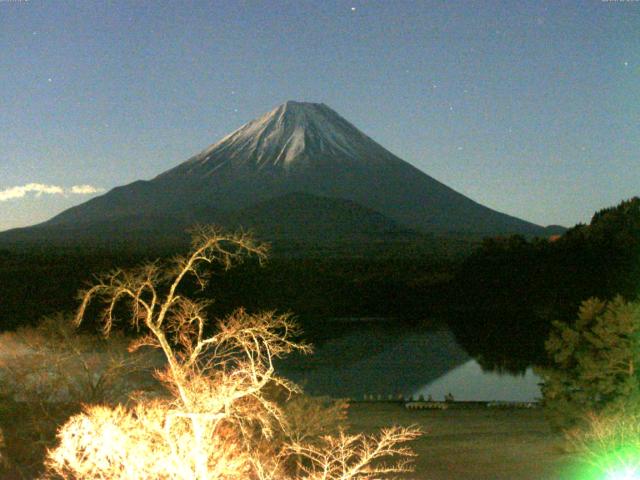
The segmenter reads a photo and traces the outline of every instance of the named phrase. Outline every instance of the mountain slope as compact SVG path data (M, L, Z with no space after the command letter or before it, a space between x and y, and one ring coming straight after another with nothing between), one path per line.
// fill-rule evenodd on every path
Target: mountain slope
M292 191L300 191L328 197L344 198L376 210L410 228L433 232L510 233L536 234L542 232L538 226L489 209L456 192L397 157L367 136L324 104L287 102L265 115L249 123L180 165L158 176L153 182L185 183L192 185L206 179L205 183L215 187L207 199L225 209ZM250 199L241 193L251 191Z
M261 202L296 192L300 192L329 199L341 199L360 205L362 215L367 210L376 212L405 228L423 232L489 234L520 233L530 235L544 235L544 229L534 224L489 209L460 194L397 157L364 134L324 104L287 102L270 112L242 127L188 160L148 181L140 181L114 189L104 195L67 210L41 225L47 229L85 227L89 235L92 224L120 224L127 219L140 219L141 224L147 224L149 219L163 219L176 227L202 220L202 212L208 212L203 220L238 219L246 209ZM138 229L136 222L129 221L128 228L132 231Z
M0 234L0 242L16 244L26 242L32 243L35 238L43 239L40 243L73 244L77 242L105 246L116 241L126 240L129 244L143 245L147 243L162 244L179 244L188 239L188 230L195 224L219 224L233 230L241 229L253 231L258 238L280 241L284 240L317 241L327 242L339 240L385 239L402 240L417 239L420 235L402 228L394 221L377 212L347 200L323 197L297 192L269 199L236 211L222 212L208 207L194 206L188 215L125 215L92 222L47 223L28 228L16 229Z
M222 222L229 227L250 229L260 236L275 239L295 239L299 240L312 239L354 239L358 237L375 238L402 235L411 236L411 232L404 231L393 221L377 212L347 200L327 198L303 193L293 193L264 201L228 215Z

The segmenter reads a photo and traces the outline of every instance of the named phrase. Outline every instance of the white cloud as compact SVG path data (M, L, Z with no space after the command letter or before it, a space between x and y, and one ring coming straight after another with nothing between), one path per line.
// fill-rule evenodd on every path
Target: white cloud
M80 194L80 195L98 193L104 190L90 185L75 185L70 188L65 190L63 187L38 183L30 183L25 185L10 187L0 191L0 202L23 198L32 192L37 198L44 194L53 195Z
M32 192L39 196L43 194L64 194L64 190L59 186L34 183L30 183L25 185L12 187L0 191L0 201L6 201L25 197L28 193Z
M85 184L81 185L75 185L71 187L70 192L70 193L75 194L90 194L99 193L103 191L104 191L104 189L95 187L91 185Z

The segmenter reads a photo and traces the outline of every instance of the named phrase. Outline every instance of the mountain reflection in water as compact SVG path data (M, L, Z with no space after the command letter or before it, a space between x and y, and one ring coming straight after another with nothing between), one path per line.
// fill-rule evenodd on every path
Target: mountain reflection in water
M529 368L521 375L483 371L480 365L474 360L470 360L464 364L454 369L443 376L419 389L413 393L412 397L417 399L421 395L426 399L430 396L435 400L443 400L446 394L451 393L456 401L506 401L529 402L538 400L541 396L539 384L540 378Z
M412 326L402 323L387 320L338 322L322 320L303 326L307 339L314 344L314 354L307 356L296 356L280 361L277 367L280 374L302 385L308 394L361 399L366 395L417 397L421 393L426 397L431 394L434 400L442 400L445 394L452 393L455 399L472 400L532 401L540 396L537 377L529 369L524 376L483 372L480 366L460 347L451 331L445 326L438 327Z

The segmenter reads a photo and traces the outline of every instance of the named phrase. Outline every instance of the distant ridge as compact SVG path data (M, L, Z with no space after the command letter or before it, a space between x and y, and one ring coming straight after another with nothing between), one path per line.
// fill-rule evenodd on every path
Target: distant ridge
M262 116L246 124L196 155L149 181L139 181L116 188L101 196L69 209L38 226L0 233L0 241L41 237L45 233L51 238L64 237L89 240L105 235L126 240L127 236L157 238L181 234L184 227L195 222L215 222L261 224L266 232L268 223L283 225L291 221L304 223L295 210L288 195L296 194L307 210L315 208L323 220L322 235L337 229L351 236L360 228L365 235L371 234L377 221L381 229L399 229L425 233L490 235L514 233L545 236L549 234L543 227L487 208L444 185L391 153L324 104L288 101ZM332 219L328 212L331 207L341 211ZM303 233L304 225L300 225L289 234ZM351 209L351 217L344 215L344 208ZM273 200L272 211L264 209ZM315 229L311 221L308 234ZM352 228L345 228L347 219Z

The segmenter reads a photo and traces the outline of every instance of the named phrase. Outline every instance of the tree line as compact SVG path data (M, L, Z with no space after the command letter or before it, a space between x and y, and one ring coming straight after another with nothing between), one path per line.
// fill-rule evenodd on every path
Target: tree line
M520 370L533 363L543 363L547 360L544 344L549 335L553 321L573 322L582 301L592 297L608 300L618 295L627 300L636 299L640 286L640 199L635 197L616 206L595 212L589 225L579 224L557 237L529 240L519 236L488 238L461 264L452 281L449 291L452 295L448 300L450 323L462 345L488 368Z

